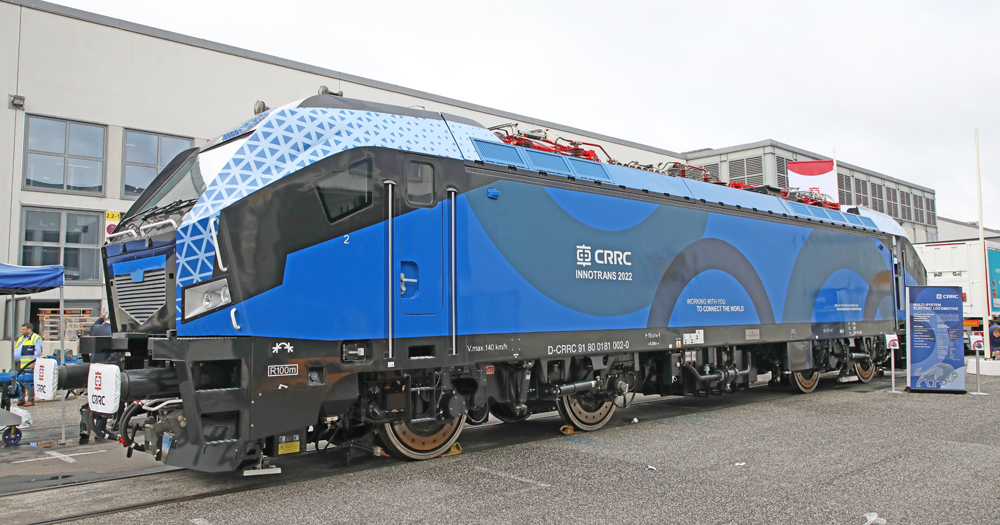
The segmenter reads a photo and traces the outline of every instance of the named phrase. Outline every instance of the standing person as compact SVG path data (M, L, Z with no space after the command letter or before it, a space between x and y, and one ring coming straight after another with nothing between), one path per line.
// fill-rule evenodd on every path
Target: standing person
M14 363L19 363L22 368L32 369L33 365L27 366L32 360L41 357L43 348L42 339L39 335L33 333L33 325L30 323L24 323L21 328L22 335L17 341L15 345L14 358ZM34 392L33 388L21 388L21 390L18 402L18 406L34 406Z
M83 403L80 408L81 417L79 443L81 445L89 443L91 430L95 432L95 441L102 440L107 433L106 427L107 423L107 419L102 417L92 418L87 403ZM112 330L110 325L107 321L108 313L106 309L103 309L100 317L92 324L89 330L89 335L93 337L112 337ZM100 363L113 362L114 360L111 353L100 352L90 353L90 363Z
M990 332L989 339L992 359L996 359L1000 358L1000 325L995 324L990 328Z

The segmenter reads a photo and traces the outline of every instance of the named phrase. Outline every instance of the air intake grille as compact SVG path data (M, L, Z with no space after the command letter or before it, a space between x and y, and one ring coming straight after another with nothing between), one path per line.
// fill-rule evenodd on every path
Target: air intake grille
M114 277L115 298L119 307L130 315L140 324L144 322L166 303L166 276L165 269L145 270L143 282L133 282L131 274L118 275Z
M570 164L572 169L578 176L595 180L611 182L611 178L607 174L604 168L601 164L596 163L573 158L566 159Z
M537 171L543 171L551 173L566 174L571 174L570 168L562 156L538 151L525 149L523 152L528 158L533 168Z
M472 139L473 144L483 161L504 166L514 166L522 168L529 168L518 153L518 148L510 145L477 139Z

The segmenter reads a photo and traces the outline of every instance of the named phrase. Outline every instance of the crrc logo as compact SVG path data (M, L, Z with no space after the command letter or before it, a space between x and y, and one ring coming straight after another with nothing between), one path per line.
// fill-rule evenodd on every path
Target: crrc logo
M102 380L101 373L99 372L95 372L94 377L94 386L95 390L101 390Z
M936 297L938 300L943 299L958 299L959 297L958 295L952 294L936 294Z
M622 251L598 249L594 251L590 246L584 245L576 245L576 254L577 264L581 266L590 266L591 264L614 265L621 265L630 266L633 264L628 259L633 253L629 251Z

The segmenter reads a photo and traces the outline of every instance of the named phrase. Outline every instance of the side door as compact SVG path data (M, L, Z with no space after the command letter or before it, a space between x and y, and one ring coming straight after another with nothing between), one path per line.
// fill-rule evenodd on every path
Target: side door
M442 168L438 159L404 155L398 194L395 199L400 215L395 219L394 245L394 308L396 313L395 337L423 337L447 335L447 323L441 321L446 317L445 298L445 263L446 203L440 194Z

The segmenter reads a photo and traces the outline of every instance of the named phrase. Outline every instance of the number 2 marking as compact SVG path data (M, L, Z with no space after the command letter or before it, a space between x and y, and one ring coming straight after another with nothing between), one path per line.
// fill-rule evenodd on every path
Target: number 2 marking
M345 235L344 238L344 244L349 244L349 235Z

